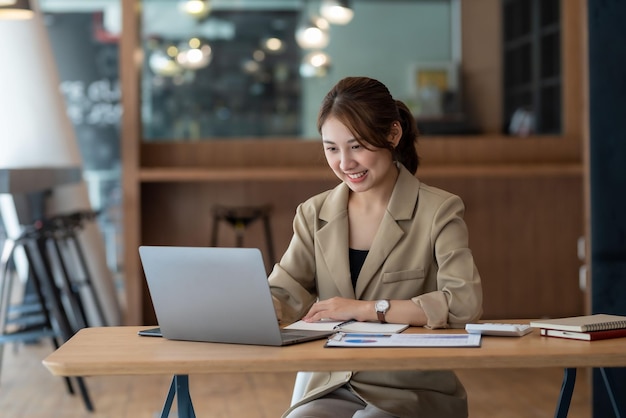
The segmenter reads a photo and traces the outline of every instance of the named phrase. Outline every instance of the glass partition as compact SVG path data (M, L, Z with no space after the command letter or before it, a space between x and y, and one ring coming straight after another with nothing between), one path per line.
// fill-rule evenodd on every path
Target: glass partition
M334 0L199 0L186 2L211 5L207 12L193 15L181 9L185 1L164 0L137 0L141 7L141 37L144 50L142 74L142 133L145 141L187 141L244 138L316 138L315 117L323 95L340 78L350 75L363 75L377 78L387 84L394 95L412 106L423 134L465 134L470 133L559 134L561 130L562 104L559 24L558 0L512 0L488 7L502 10L484 16L484 3L458 0L352 0L348 2L353 14L349 22L321 24L323 45L303 44L298 35L309 21L322 14L322 7ZM96 54L95 68L107 76L82 83L65 79L61 87L68 101L68 114L80 127L116 127L120 117L117 48L121 27L121 0L68 1L64 0L39 0L50 23L60 27L65 15L83 14L89 25L96 45L90 53ZM493 90L485 84L500 78L480 76L501 70L481 67L484 60L475 58L469 70L461 65L461 14L488 20L484 27L500 27L493 22L501 20L505 34L523 23L520 19L510 21L511 9L520 4L529 9L528 13L512 13L523 17L536 36L523 35L522 41L505 39L500 53L494 46L481 50L475 41L471 49L472 55L486 54L493 64L501 54L505 79L502 87ZM104 147L84 146L89 162L109 161L118 154L115 130ZM483 102L482 91L486 88L495 99L488 106L499 104L497 110L476 112L476 105ZM515 84L514 75L523 69L542 77ZM536 52L519 62L517 50L526 48L530 39ZM521 115L524 123L517 133L513 127ZM528 131L528 122L534 120L536 129ZM79 135L83 143L91 140L89 135ZM494 115L485 124L485 114ZM463 37L473 36L472 32L465 31ZM60 66L70 61L61 58Z
M460 112L458 87L460 47L458 0L357 0L350 2L353 15L349 22L335 23L320 18L328 0L212 0L208 11L191 14L181 9L181 3L168 0L144 0L142 4L142 40L145 58L142 75L142 116L144 141L189 141L234 138L312 138L317 137L315 120L318 107L325 93L342 77L353 75L370 76L384 81L396 98L406 101L418 116L439 117ZM320 43L302 38L307 25L317 28Z
M122 227L122 199L120 156L120 137L122 108L119 75L119 50L118 46L122 24L119 0L80 1L42 0L38 2L44 20L60 81L59 89L64 97L67 114L75 132L82 159L83 176L88 188L90 203L99 214L97 220L105 240L107 264L117 280L121 281L123 248L121 239Z

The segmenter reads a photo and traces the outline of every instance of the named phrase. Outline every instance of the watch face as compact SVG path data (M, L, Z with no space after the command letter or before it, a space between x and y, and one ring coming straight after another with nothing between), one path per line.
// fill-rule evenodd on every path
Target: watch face
M389 306L389 302L386 300L380 300L376 302L376 311L379 312L385 312L388 310Z

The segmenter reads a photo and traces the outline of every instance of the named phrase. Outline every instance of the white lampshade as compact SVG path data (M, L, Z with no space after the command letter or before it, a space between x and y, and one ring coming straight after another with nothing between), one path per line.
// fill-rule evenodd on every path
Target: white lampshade
M63 166L82 166L82 161L74 131L66 112L66 107L59 89L60 81L45 28L40 15L36 14L30 19L0 19L0 56L2 60L0 67L0 162L0 168L13 168Z
M0 0L0 19L29 19L33 17L34 13L31 7L29 0Z

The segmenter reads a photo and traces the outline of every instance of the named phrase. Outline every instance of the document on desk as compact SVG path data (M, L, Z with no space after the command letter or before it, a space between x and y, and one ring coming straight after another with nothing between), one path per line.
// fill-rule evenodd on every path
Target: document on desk
M392 334L401 332L408 328L408 324L381 323L375 322L362 322L353 320L343 321L329 321L307 322L300 320L285 327L285 329L296 330L330 331L337 331L357 333Z
M326 347L480 347L481 343L481 335L461 333L457 334L393 334L389 335L377 334L363 334L338 332L327 340Z

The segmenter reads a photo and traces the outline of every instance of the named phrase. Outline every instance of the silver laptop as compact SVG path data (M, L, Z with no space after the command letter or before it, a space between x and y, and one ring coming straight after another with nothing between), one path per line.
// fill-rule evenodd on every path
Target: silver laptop
M140 246L139 252L159 327L156 332L168 339L195 341L278 346L324 338L332 334L328 332L281 330L276 317L261 251L255 248L176 247L170 246Z

